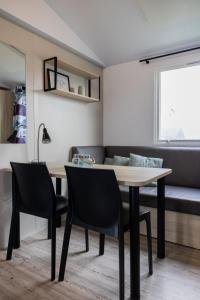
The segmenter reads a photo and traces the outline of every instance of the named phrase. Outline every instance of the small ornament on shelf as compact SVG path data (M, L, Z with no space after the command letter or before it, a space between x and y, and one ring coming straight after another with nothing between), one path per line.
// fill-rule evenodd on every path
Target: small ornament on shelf
M78 86L78 94L83 95L83 86L79 85L81 86Z

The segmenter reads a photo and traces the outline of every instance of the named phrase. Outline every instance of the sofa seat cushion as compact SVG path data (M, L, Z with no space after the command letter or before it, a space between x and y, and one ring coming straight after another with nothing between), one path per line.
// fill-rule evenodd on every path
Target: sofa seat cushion
M177 186L166 185L165 191L166 201L166 209L172 211L189 214L200 215L200 189L187 187ZM140 188L140 197L141 205L154 208L157 207L157 203L156 199L157 195L157 187L151 187L147 186L149 187L144 187ZM120 186L122 197L122 201L128 202L129 200L128 187Z

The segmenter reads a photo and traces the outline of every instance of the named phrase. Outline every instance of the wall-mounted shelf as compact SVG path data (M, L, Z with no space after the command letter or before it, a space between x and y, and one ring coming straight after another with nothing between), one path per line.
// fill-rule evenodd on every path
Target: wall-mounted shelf
M66 92L59 90L54 90L50 91L50 92L59 96L61 96L67 98L78 100L84 101L87 102L99 102L99 99L94 98L78 94L70 92Z
M44 92L50 92L59 96L72 99L88 102L100 102L100 78L99 74L92 73L79 67L66 62L60 60L56 57L52 57L44 60L43 66L44 76ZM75 92L70 90L70 77L73 74L78 76L86 81L87 83L87 95L81 94ZM91 86L93 81L98 81L98 93L99 98L91 97ZM60 87L58 78L60 78L60 76L64 78L64 83L66 80L66 87L64 84L64 89ZM86 91L86 87L84 87L85 92Z

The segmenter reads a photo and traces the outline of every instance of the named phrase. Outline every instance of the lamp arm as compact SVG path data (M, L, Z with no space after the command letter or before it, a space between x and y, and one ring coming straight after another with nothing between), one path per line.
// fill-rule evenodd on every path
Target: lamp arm
M37 144L37 160L39 163L39 144L40 130L43 125L43 128L45 128L45 124L43 123L41 123L38 128Z

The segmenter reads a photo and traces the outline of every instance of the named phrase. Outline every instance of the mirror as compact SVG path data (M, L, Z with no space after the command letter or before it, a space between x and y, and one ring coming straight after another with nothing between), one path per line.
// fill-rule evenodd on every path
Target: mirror
M26 130L27 126L26 107L26 96L25 61L25 55L19 50L7 44L0 42L0 143L9 143L26 144Z

